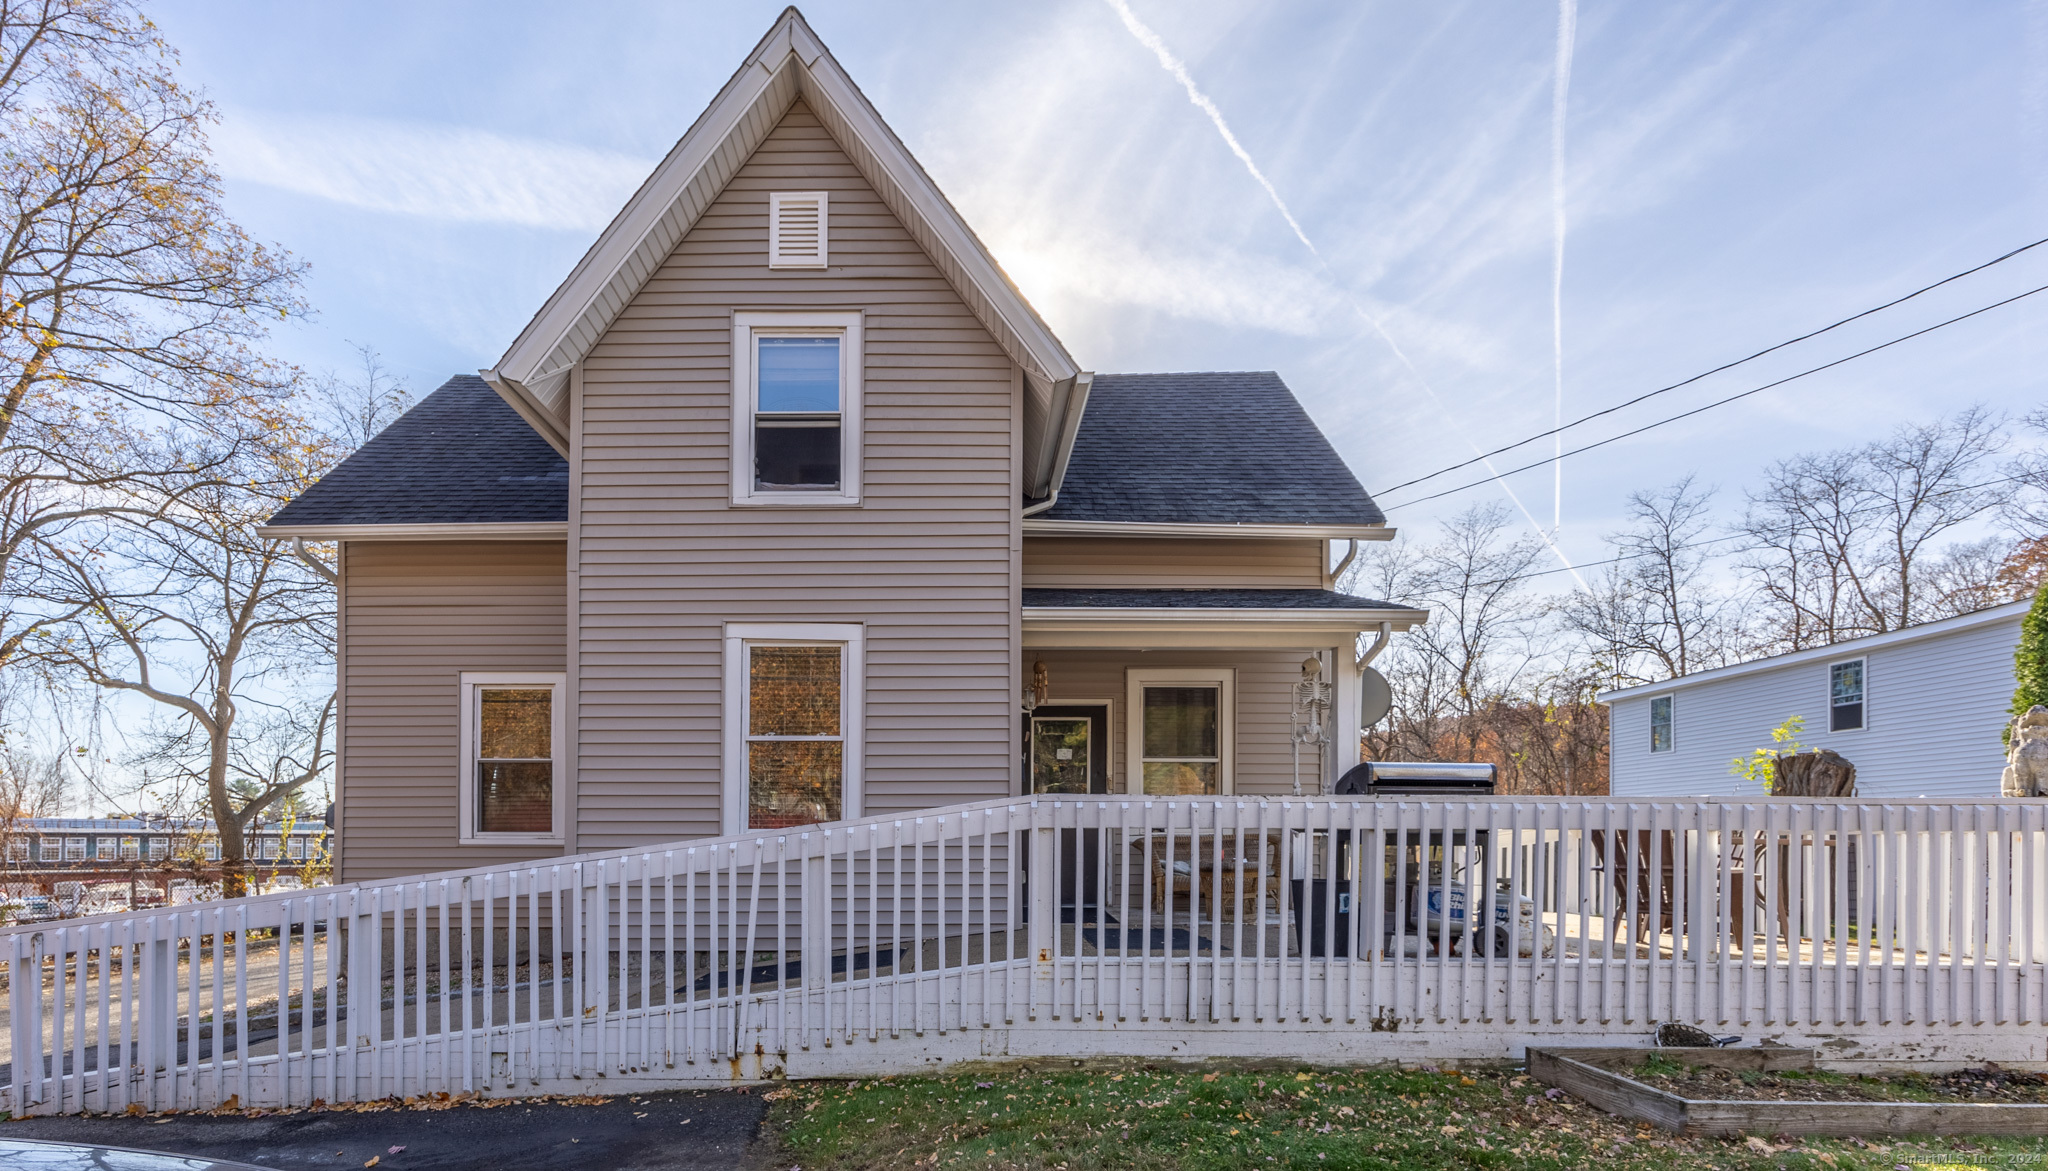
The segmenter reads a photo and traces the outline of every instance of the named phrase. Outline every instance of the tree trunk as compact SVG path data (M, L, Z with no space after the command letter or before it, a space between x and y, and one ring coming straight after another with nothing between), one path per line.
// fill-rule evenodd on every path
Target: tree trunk
M1792 796L1827 800L1853 797L1855 793L1855 766L1834 751L1822 749L1811 752L1779 755L1773 763L1770 791L1773 796Z

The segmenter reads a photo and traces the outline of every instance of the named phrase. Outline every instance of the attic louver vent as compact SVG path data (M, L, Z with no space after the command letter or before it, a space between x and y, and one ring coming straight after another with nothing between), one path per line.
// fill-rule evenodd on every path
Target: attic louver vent
M769 268L822 269L827 267L827 222L828 200L826 191L770 193Z

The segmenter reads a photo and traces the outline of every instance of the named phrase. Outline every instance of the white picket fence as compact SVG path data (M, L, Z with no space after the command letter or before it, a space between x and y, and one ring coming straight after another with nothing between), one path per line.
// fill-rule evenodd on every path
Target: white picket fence
M1021 798L928 812L1 930L10 1048L0 1105L19 1114L308 1104L442 1093L609 1092L776 1077L907 1073L970 1059L1284 1057L1330 1062L1515 1057L1528 1043L1645 1043L1655 1023L1675 1020L1877 1062L2048 1061L2048 802L1945 803L1671 802L1500 798L1436 802L1115 797Z

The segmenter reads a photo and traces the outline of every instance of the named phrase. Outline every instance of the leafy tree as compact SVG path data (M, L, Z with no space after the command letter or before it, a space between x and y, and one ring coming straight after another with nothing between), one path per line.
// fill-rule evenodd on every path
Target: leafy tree
M2017 683L2010 710L2016 718L2037 704L2048 704L2048 585L2036 592L2032 606L2022 620L2020 641L2015 652L2015 675ZM2011 728L2009 723L2003 734L2006 743L2010 744Z

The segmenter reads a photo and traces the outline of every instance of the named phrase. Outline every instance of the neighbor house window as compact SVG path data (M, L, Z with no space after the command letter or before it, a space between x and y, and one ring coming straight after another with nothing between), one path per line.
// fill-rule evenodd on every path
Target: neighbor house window
M55 862L60 860L61 850L60 843L53 839L41 839L38 844L39 848L38 857L41 862Z
M1126 771L1133 792L1162 796L1220 794L1233 792L1232 770L1234 710L1233 673L1227 670L1179 669L1152 669L1127 672L1128 700L1127 750L1132 754Z
M221 857L221 847L218 839L210 839L205 843L204 852L207 861L219 861Z
M302 837L294 837L289 843L289 857L295 860L304 860L306 856L306 843Z
M161 838L151 838L148 844L148 853L150 861L161 861L167 858L169 853L169 844L167 839Z
M1863 729L1865 725L1865 690L1866 660L1859 659L1830 665L1830 713L1829 730L1836 732Z
M1655 753L1672 752L1675 746L1674 727L1674 696L1661 696L1650 699L1650 752Z
M460 837L463 842L502 842L560 843L565 815L561 777L563 715L560 700L565 678L560 673L462 674L462 741L463 763Z
M803 314L743 313L734 315L733 503L740 504L816 505L857 503L860 497L860 401L862 353L861 315L854 313Z
M14 840L7 843L7 861L11 863L18 862L26 862L29 856L28 843L24 840Z
M100 837L95 839L95 861L112 861L116 859L117 840L110 837Z
M66 838L64 853L66 861L83 861L86 857L86 840L82 838Z
M141 860L141 849L140 840L135 838L123 838L120 842L120 856L122 860Z
M863 634L861 626L844 624L732 625L726 631L727 829L731 832L792 827L859 816L862 727Z

